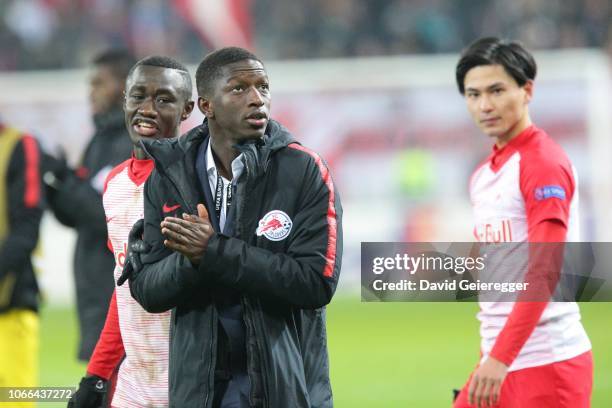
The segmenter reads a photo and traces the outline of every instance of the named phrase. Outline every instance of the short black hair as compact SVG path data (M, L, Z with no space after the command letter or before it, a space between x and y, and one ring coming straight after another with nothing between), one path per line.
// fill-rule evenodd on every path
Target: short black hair
M121 48L113 48L100 53L95 56L92 61L93 65L98 66L103 65L109 67L109 68L117 80L121 81L125 81L125 80L129 74L131 68L137 60L128 50Z
M183 79L183 87L182 91L185 98L187 100L191 99L192 95L192 81L188 70L185 65L170 57L154 55L143 58L134 64L129 71L127 79L129 79L137 67L142 66L149 66L174 69L180 72Z
M238 47L226 47L214 51L206 55L198 67L196 73L196 85L199 96L208 95L212 90L214 81L218 79L222 73L222 68L229 64L246 60L252 60L257 61L263 65L262 61L256 56L248 50Z
M516 41L503 40L496 37L484 37L475 41L464 50L456 67L456 79L459 91L463 95L465 91L464 84L464 80L468 71L475 67L485 65L499 65L503 66L506 72L521 86L525 85L527 81L535 79L537 68L536 62L530 52L526 50L522 44Z

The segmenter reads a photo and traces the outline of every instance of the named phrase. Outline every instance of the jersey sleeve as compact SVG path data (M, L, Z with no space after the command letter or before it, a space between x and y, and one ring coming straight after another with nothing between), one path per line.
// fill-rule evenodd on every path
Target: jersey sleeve
M541 155L535 156L526 156L521 160L520 179L520 187L524 200L529 234L533 235L532 229L541 222L547 220L557 220L567 228L569 224L570 205L575 189L575 182L571 165L555 151L551 151L548 157Z
M105 324L87 367L87 373L96 375L107 380L110 379L114 371L124 357L125 353L120 330L116 297L116 292L113 292Z
M543 281L536 276L527 279L530 283L530 288L539 293L544 289L540 286L544 283L557 281L559 271L554 268L560 268L563 257L563 243L566 237L567 228L557 220L548 220L536 224L528 237L530 242L553 242L549 245L531 245L529 263L532 275L545 274ZM516 301L503 329L497 337L490 355L508 366L513 362L537 325L548 303L544 301ZM546 279L548 274L555 275L556 278L552 280Z

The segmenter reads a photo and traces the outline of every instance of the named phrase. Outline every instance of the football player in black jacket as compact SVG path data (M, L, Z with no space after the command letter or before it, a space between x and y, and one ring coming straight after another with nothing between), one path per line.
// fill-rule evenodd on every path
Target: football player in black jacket
M145 187L144 245L149 251L139 254L132 245L128 270L134 269L130 282L132 294L147 311L158 312L173 309L170 357L170 405L178 407L329 407L333 405L329 374L324 308L331 300L339 278L342 247L342 211L338 194L327 166L320 156L294 140L287 130L270 118L271 97L267 73L261 61L248 51L233 47L218 50L206 56L197 70L198 107L208 117L203 124L177 139L142 143L157 165Z

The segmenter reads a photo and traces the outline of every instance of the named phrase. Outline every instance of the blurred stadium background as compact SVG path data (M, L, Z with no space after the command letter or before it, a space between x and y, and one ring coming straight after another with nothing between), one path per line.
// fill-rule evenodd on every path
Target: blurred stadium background
M337 407L449 407L452 389L461 387L478 359L478 326L475 318L476 304L364 304L359 299L360 242L365 241L472 241L467 181L474 166L488 153L491 143L472 125L454 83L454 67L460 50L479 35L496 35L520 40L536 52L539 69L531 112L533 120L563 145L579 172L583 241L612 241L612 120L612 5L609 0L410 0L311 0L296 2L273 0L0 0L0 116L3 121L34 133L49 152L64 148L71 162L76 165L92 130L88 104L88 63L95 54L111 46L127 47L139 56L162 54L173 56L194 67L208 51L223 45L240 45L253 49L266 63L271 79L273 115L307 145L320 152L329 162L344 203L345 250L341 286L327 313L333 388ZM71 263L75 234L59 225L51 216L44 217L42 231L42 255L38 262L45 301L42 311L41 385L75 386L86 368L76 361L76 328ZM612 407L612 334L609 329L612 307L609 303L582 304L583 319L594 346L596 376L593 407ZM186 128L197 124L201 116L193 115Z

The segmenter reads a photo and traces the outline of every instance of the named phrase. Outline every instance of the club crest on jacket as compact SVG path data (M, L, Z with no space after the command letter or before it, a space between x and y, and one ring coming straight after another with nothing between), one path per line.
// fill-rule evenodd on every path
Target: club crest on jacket
M279 210L272 210L265 215L258 223L256 231L256 236L264 236L272 241L279 241L285 239L290 233L292 226L292 221L288 215L284 212Z

